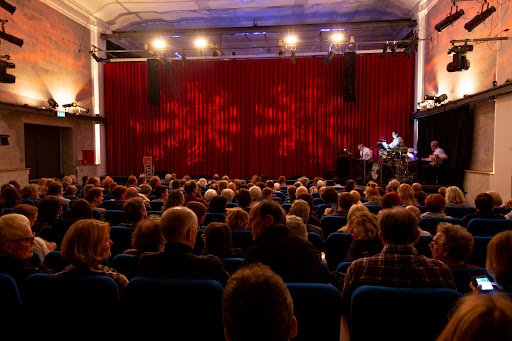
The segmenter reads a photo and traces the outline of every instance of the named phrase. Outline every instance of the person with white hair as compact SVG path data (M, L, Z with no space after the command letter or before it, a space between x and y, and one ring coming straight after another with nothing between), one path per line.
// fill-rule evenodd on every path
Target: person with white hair
M308 240L308 235L306 225L301 217L295 216L297 215L292 215L288 214L287 216L286 214L286 221L285 226L287 227L291 234L297 236L306 240Z
M210 202L212 198L218 195L216 190L212 189L208 189L205 193L203 197L208 203Z
M227 200L228 203L230 203L232 202L235 195L234 191L232 189L226 188L227 189L223 189L220 195L224 196Z
M251 186L249 189L249 191L253 200L253 201L257 201L261 199L262 195L262 191L260 187L256 186Z

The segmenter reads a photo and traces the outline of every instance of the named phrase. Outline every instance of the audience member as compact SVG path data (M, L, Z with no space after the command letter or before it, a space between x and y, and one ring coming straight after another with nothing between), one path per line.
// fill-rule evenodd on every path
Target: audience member
M311 194L307 193L300 193L296 198L296 200L303 200L307 202L310 208L310 210L309 215L314 217L317 219L319 219L319 217L316 211L314 203L314 200Z
M127 190L127 188L126 186L118 185L113 188L111 193L113 202L114 201L125 201L126 199L125 194Z
M162 278L183 279L211 279L219 281L224 287L229 275L224 269L222 262L215 256L198 256L193 253L199 227L195 213L186 207L178 206L166 210L162 215L159 225L165 243L163 251L154 253L146 253L142 254L139 262L139 274L142 276Z
M12 208L21 203L21 196L19 192L13 186L9 185L8 186L4 188L1 192L0 201L0 208Z
M243 250L239 248L233 248L233 244L232 240L231 231L227 225L227 224L219 222L212 222L207 225L203 234L204 244L204 248L203 255L213 255L222 258L243 258L244 254Z
M466 296L457 301L454 311L444 329L435 341L483 341L512 340L512 301L504 295L496 294L491 295L472 295Z
M308 235L306 227L306 225L302 219L303 218L301 218L297 216L288 214L287 216L286 214L286 221L285 225L288 229L292 235L308 240Z
M447 222L440 222L437 227L437 233L434 237L430 245L430 248L432 252L433 258L442 261L450 267L460 267L475 268L477 267L466 263L472 255L474 242L473 237L465 228L459 225L454 225Z
M357 190L353 190L349 192L353 197L353 203L354 205L359 204L361 204L360 198L361 200L361 195L359 191Z
M349 210L347 216L347 224L341 227L337 232L346 233L351 233L349 232L348 232L350 228L350 223L353 216L358 212L369 212L369 209L365 206L361 204L356 204L358 205L352 205Z
M126 201L123 205L123 213L126 223L120 223L121 226L137 226L139 222L143 221L147 216L147 212L146 207L142 199L138 198L133 198Z
M324 215L335 216L347 216L349 210L352 206L354 202L354 197L348 192L344 191L338 195L338 210L334 212L328 208L325 211Z
M348 308L353 293L359 286L372 285L394 287L407 287L411 288L418 287L445 287L455 289L455 285L452 273L449 267L441 261L430 259L418 253L413 245L418 242L419 236L417 219L414 214L401 207L395 207L382 212L379 218L379 235L384 245L381 253L376 256L355 260L349 268L345 277L342 293L342 299Z
M224 291L222 309L223 320L226 340L231 341L254 341L258 340L281 341L287 341L296 336L298 332L297 321L294 315L293 301L289 291L282 278L271 270L268 266L260 264L252 264L237 271L229 280Z
M285 203L293 203L296 197L295 195L297 187L293 185L291 185L287 187L287 196L285 200Z
M239 208L246 210L247 212L250 210L250 206L252 202L252 198L250 193L249 190L244 188L240 188L236 194L236 200L238 204Z
M210 202L207 208L207 211L211 213L225 213L226 211L227 204L227 200L224 196L220 195L216 195L218 196L213 197Z
M102 204L103 200L103 188L99 187L95 187L90 189L89 189L86 196L86 199L90 204L93 210L97 210L103 215L105 214L106 210L106 209L98 207Z
M106 176L101 182L101 186L105 189L109 189L110 184L114 182L113 178L109 177L111 176Z
M102 264L103 261L111 256L110 249L112 242L110 239L110 226L108 223L99 221L94 219L85 219L76 222L71 226L64 236L61 247L61 256L71 264L58 274L67 276L76 275L98 275L110 277L116 282L121 296L128 283L128 279L123 275L111 268Z
M40 272L45 273L52 273L51 270L43 265L37 265L33 262L28 261L33 257L34 235L31 229L29 219L23 215L15 213L0 216L0 273L8 274L15 280L19 288L22 288L24 279L31 274Z
M386 185L386 191L388 188L389 185L389 192L397 193L400 185L400 182L396 179L391 179L388 183L387 187Z
M418 221L418 224L421 220L421 212L417 206L415 206L410 205L405 207L405 209L406 209L414 214ZM420 236L431 236L431 233L427 231L422 230L419 226L418 229L419 233L420 231Z
M487 191L486 193L490 195L493 199L493 203L494 207L500 207L503 205L503 201L499 193L495 191Z
M367 206L369 205L374 206L381 206L381 196L377 188L378 187L376 183L373 183L368 186L367 185L366 193L366 197L367 201L363 204Z
M486 268L489 274L493 277L498 288L498 290L503 291L509 295L512 299L512 230L508 230L499 233L493 237L487 246Z
M208 201L206 202L208 203L210 202L212 198L218 195L217 191L214 189L211 188L207 190L204 195L204 200Z
M398 193L400 198L401 205L406 205L406 206L410 205L414 206L418 206L418 204L414 197L414 193L410 185L405 183L404 183L400 185L398 189Z
M101 182L99 178L95 176L91 176L93 177L89 177L87 181L87 184L91 184L95 186L93 187L100 187L101 189Z
M477 218L492 219L505 219L505 217L501 214L496 213L493 208L494 206L494 201L491 195L484 193L479 193L475 198L475 204L477 211L476 213L469 214L462 217L462 222L466 227L468 223L471 219Z
M418 192L423 190L422 185L421 183L416 183L418 182L411 184L411 190L412 188L413 192Z
M369 257L378 254L382 251L383 245L379 236L378 221L376 215L366 211L358 211L350 218L350 222L347 232L352 234L353 240L345 258L345 262L352 262L357 259L365 257Z
M292 204L288 213L296 216L301 217L306 225L307 232L314 232L320 235L323 245L324 238L323 231L321 227L308 223L310 215L311 209L307 201L301 199L297 199Z
M445 200L443 196L439 194L431 194L426 197L425 204L427 211L420 215L423 218L452 218L444 213L445 205Z
M61 183L57 181L54 181L48 186L47 195L51 195L56 197L60 200L64 202L66 208L69 204L71 200L64 197L63 194L63 187Z
M200 227L204 225L204 219L205 221L207 207L203 204L200 202L196 201L192 201L188 203L184 206L190 209L195 213L198 220L198 223Z
M24 186L21 191L21 198L24 199L28 199L33 200L36 205L40 198L38 193L38 189L37 185L26 185L28 186Z
M349 192L355 189L355 181L353 180L348 180L345 185L343 189L343 192Z
M277 273L281 275L286 282L323 282L323 274L317 249L310 243L302 238L291 235L289 230L283 225L285 222L285 213L282 206L272 200L267 200L260 202L253 206L249 214L249 224L254 243L248 250L246 255L244 264L249 264L259 262L268 265Z
M222 191L220 195L224 196L227 200L227 203L230 203L234 201L235 195L234 191L232 189L228 188L227 188L223 190Z
M201 191L199 185L198 187L196 183L194 180L190 180L185 183L184 187L185 195L185 202L196 201L203 203L205 205L207 205L207 202L201 196Z
M262 191L260 187L256 186L253 186L249 188L249 191L251 195L253 203L254 201L258 201L261 199L262 195Z
M382 198L381 202L381 206L382 210L388 209L402 205L398 193L393 192L390 192L385 194Z
M155 201L161 201L165 202L168 196L168 189L167 187L162 185L158 185L155 189L154 194L156 197Z
M446 193L447 187L443 187L445 186L441 187L438 190L438 194L442 195L444 197Z
M164 246L164 242L159 227L160 217L156 215L152 215L147 218L138 222L137 226L132 234L131 243L132 248L124 251L123 254L139 255L139 256L145 252L159 252L163 250Z
M183 206L185 203L185 198L183 192L180 190L174 190L169 193L166 201L165 201L163 209L164 211L172 207Z
M414 192L414 197L418 204L423 206L427 197L426 193L422 190L420 191L418 191Z
M239 230L246 230L248 225L249 215L245 210L239 207L234 207L236 208L231 208L227 210L225 222L230 230L230 231Z
M153 192L153 188L148 184L143 184L141 185L140 186L140 194L144 195L145 197L149 199L149 197L152 193Z
M37 206L38 210L38 216L36 221L32 228L36 236L40 236L41 234L44 239L49 241L53 241L53 240L44 235L44 231L52 226L56 226L58 224L58 220L63 210L63 205L60 200L53 196L45 196L39 201Z
M71 201L69 202L80 199L76 196L77 191L77 187L74 185L68 185L65 190L63 194L63 197L70 200Z
M447 188L445 196L446 204L446 206L466 206L465 197L464 199L464 194L458 187L454 186L451 186Z

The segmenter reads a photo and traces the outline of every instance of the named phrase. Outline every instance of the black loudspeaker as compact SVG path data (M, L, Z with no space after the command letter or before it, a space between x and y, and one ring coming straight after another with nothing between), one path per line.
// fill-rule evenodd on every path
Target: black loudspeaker
M159 69L159 59L147 59L147 76L148 92L148 96L149 102L151 106L156 106L160 105L160 92Z
M343 102L356 102L356 69L357 71L356 62L356 52L344 52L343 81Z
M351 158L349 157L338 157L337 159L336 172L336 176L340 178L341 181L346 181L350 179L351 171Z

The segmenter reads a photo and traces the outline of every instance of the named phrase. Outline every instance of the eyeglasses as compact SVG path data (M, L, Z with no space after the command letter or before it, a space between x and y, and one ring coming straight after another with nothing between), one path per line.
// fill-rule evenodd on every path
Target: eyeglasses
M17 239L11 240L8 242L13 242L22 241L28 243L32 243L34 241L35 237L35 233L33 231L33 236L31 237Z

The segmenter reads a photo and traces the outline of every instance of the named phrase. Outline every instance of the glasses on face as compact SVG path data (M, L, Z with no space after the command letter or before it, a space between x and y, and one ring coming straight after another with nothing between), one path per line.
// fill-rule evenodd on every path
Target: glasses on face
M15 242L22 241L26 243L31 243L33 242L35 237L35 233L33 231L33 235L32 237L22 238L11 240L8 242Z

